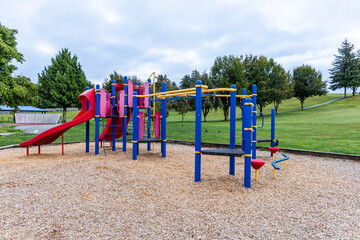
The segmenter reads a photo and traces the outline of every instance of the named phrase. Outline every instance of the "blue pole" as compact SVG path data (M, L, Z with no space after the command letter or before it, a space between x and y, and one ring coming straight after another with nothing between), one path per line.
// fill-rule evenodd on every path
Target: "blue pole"
M151 100L150 102L151 98L150 96L149 99L149 106L147 112L148 118L147 135L148 138L151 138ZM149 93L150 95L152 91L151 90L151 79L148 79L149 85ZM149 143L151 142L147 143L147 151L150 151L151 149L151 143Z
M161 130L162 144L161 148L162 152L162 157L165 158L166 158L166 101L167 103L166 99L162 99L161 102ZM166 92L166 82L164 82L162 83L161 92Z
M246 99L242 98L242 119L244 119L244 112L245 100ZM244 127L242 127L242 151L244 151ZM242 95L246 95L246 90L244 87L242 90Z
M230 149L235 149L235 144L236 124L236 91L234 91L230 93L231 97L230 98ZM229 165L229 174L231 175L235 175L235 158L234 156L230 156ZM232 84L231 88L236 89L236 86Z
M251 133L252 129L251 118L252 107L251 98L246 98L245 101L245 105L243 110L244 116L243 120L244 140L245 163L244 166L244 184L245 188L250 188L251 186Z
M138 102L137 91L135 91L133 95L133 160L137 160L138 149L139 125L139 113Z
M98 155L99 153L99 128L100 110L100 85L98 84L97 83L95 91L96 97L96 101L95 118L95 155Z
M252 94L253 105L254 104L252 111L252 117L253 121L252 125L253 131L252 138L252 159L256 159L256 152L257 128L257 107L257 87L254 83L253 87Z
M202 106L202 83L199 79L196 83L196 105L195 134L195 182L197 182L201 180L201 134Z
M275 143L275 110L273 107L271 110L271 147L274 147ZM273 156L272 152L271 155L272 156Z
M116 122L117 122L115 117L115 106L116 102L115 100L116 96L115 87L115 81L113 78L112 83L112 94L111 98L112 106L112 138L112 151L115 151L115 143L116 135L115 137L116 131Z
M127 111L128 97L127 76L125 76L124 79L124 88L123 86L124 90L124 112L123 125L122 129L123 137L123 152L126 152L126 147L127 129L127 117L131 117L129 116L127 116Z
M87 154L89 151L90 139L89 141L90 137L90 128L89 121L87 121L86 124L86 150ZM87 110L89 110L90 106L89 107L89 102L87 99ZM86 87L86 90L89 90L89 87Z

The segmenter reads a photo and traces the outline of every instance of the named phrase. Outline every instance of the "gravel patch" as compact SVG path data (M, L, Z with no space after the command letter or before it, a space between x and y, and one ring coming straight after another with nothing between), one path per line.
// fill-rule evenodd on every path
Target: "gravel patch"
M280 169L274 179L269 153L259 151L258 158L267 162L259 172L259 182L252 181L252 189L243 188L243 158L236 158L236 176L228 176L228 157L202 156L202 181L197 183L193 182L194 174L194 148L190 146L167 144L167 158L161 158L160 145L156 145L154 151L146 153L146 145L140 145L140 153L136 162L132 160L131 152L108 152L108 158L102 152L96 157L93 152L86 154L84 144L65 145L65 155L61 156L61 145L41 147L42 154L36 154L38 148L31 148L31 155L27 158L25 148L0 150L0 239L358 239L360 233L360 162L289 154L290 158L287 165L279 164Z

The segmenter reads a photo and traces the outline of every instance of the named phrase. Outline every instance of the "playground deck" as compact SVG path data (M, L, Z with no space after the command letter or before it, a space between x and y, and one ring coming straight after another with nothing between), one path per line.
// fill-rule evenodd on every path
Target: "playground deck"
M242 239L357 239L360 232L359 220L360 162L297 155L291 154L287 166L279 164L281 169L277 172L277 178L273 178L270 156L268 152L258 152L258 158L266 161L265 166L260 169L258 182L252 181L252 189L243 188L243 158L236 158L236 176L228 175L228 157L202 155L202 181L194 183L194 147L180 145L168 144L167 158L161 158L160 144L155 144L155 151L146 152L146 144L140 144L140 154L137 161L133 161L130 154L108 152L108 158L101 154L95 157L93 152L84 153L84 144L65 145L65 155L61 156L61 145L42 146L42 154L36 155L37 148L31 148L31 155L27 157L24 149L10 149L0 151L0 239L7 239L215 239L235 238Z

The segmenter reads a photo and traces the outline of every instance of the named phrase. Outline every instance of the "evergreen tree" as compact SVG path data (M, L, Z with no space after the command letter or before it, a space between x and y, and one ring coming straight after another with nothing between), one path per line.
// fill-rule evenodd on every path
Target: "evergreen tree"
M325 95L327 91L326 88L326 82L322 82L322 74L318 71L311 67L306 65L304 65L293 69L292 82L294 86L294 96L301 101L301 109L303 109L303 105L306 98L314 96L318 96Z
M87 80L76 55L72 56L70 51L66 48L64 48L53 58L51 60L51 65L45 67L41 74L38 74L39 84L39 93L41 97L59 105L63 108L63 122L66 122L66 112L67 108L72 106L76 106L80 103L78 97L83 91L84 93L86 87L90 87L93 88L93 84Z
M334 67L329 70L331 79L330 84L330 89L333 90L344 88L344 97L346 97L348 87L352 88L354 96L356 90L360 85L359 65L359 61L354 51L354 44L349 43L346 38L342 43L340 48L338 50L339 55L334 54L335 58L331 65Z

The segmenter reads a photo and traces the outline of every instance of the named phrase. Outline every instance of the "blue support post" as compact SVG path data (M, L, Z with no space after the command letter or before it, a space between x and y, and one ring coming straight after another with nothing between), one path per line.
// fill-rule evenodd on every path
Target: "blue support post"
M271 110L271 147L274 147L275 145L275 110L273 107ZM271 155L272 156L273 156L272 152Z
M161 145L162 157L165 158L166 158L166 101L167 103L166 99L162 99L161 102L161 136L162 140ZM164 82L162 83L161 92L166 92L166 82Z
M133 160L137 160L138 148L139 129L139 113L138 102L137 91L135 91L133 95Z
M245 105L243 110L244 116L243 120L244 140L245 163L244 166L244 184L245 188L250 188L251 186L251 133L252 129L251 120L252 105L251 100L250 98L246 98L245 101Z
M123 139L123 152L126 152L126 148L127 132L127 118L131 116L127 116L127 112L128 98L128 90L127 83L128 85L127 76L125 76L124 79L124 86L123 84L124 92L124 112L123 125L122 129Z
M244 151L244 128L242 125L242 151ZM244 108L245 100L246 99L242 98L242 119L244 119ZM244 87L242 90L242 95L246 95L246 90Z
M230 98L230 149L235 149L235 144L236 124L236 91L234 91L230 93L231 97ZM235 175L235 158L234 156L230 156L229 165L229 174L231 175ZM236 86L232 84L231 88L236 89Z
M150 138L151 138L151 109L152 111L151 106L151 97L149 97L149 108L147 110L148 121L147 132L147 137ZM149 85L149 93L150 95L152 91L151 90L151 79L148 79ZM151 142L147 143L147 151L150 151L151 149L151 143L149 143Z
M112 93L111 97L112 109L112 142L112 151L115 151L115 147L116 141L115 142L116 136L116 122L117 122L115 117L115 106L116 102L115 100L116 96L115 87L115 81L113 78L112 83Z
M89 121L87 121L86 124L86 150L87 154L89 152L90 140L90 128ZM89 107L89 102L87 99L87 110L89 110L90 106ZM86 90L89 90L89 87L86 87Z
M195 133L195 182L199 182L201 179L201 134L202 106L202 83L199 79L196 83L196 104Z
M257 108L257 86L255 85L253 85L252 96L253 103L254 105L252 111L252 118L253 122L252 125L253 130L252 139L252 159L256 159L256 153L257 129Z
M95 117L95 155L98 155L99 153L99 128L100 110L100 86L98 83L96 86L95 92L96 100Z

